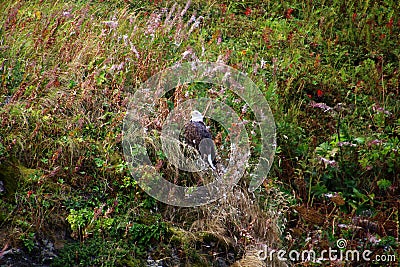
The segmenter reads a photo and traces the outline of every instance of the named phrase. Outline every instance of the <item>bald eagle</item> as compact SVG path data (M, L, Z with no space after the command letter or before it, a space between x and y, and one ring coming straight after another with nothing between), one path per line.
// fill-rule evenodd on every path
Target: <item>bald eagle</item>
M215 167L213 163L215 159L215 148L211 133L207 128L203 121L203 115L199 111L195 110L191 112L191 120L185 125L184 130L184 137L186 142L190 145L198 150L203 160L206 160L211 167L211 168L215 170Z

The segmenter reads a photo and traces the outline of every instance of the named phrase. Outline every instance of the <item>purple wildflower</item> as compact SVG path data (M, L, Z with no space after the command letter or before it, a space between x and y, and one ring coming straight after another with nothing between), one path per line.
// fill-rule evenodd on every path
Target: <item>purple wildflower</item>
M326 112L333 109L324 103L316 103L315 101L311 101L310 104L311 107L315 108L319 108L324 110L324 112Z
M336 161L334 160L329 160L323 157L319 157L319 160L325 164L325 166L330 165L328 166L334 167L338 167L338 165Z

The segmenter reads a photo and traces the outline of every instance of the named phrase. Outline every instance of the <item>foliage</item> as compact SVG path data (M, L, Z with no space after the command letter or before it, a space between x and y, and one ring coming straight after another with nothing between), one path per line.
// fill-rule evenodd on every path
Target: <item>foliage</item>
M283 244L288 249L322 249L340 238L347 239L352 248L361 247L393 253L398 249L399 221L400 169L399 38L400 30L399 6L395 0L379 1L267 1L256 0L234 1L176 1L60 1L56 2L30 1L5 3L0 18L0 165L10 164L18 169L18 181L6 184L13 196L0 195L0 240L4 243L17 244L31 253L43 237L61 236L65 228L74 240L59 249L55 266L80 265L137 266L149 257L157 258L193 255L185 264L205 263L197 242L180 242L176 251L169 249L170 227L180 216L186 219L178 226L188 232L198 218L185 209L168 216L169 208L143 193L130 173L121 149L122 125L128 102L139 85L160 70L178 63L198 60L225 63L247 74L263 92L273 111L277 128L278 148L269 179L255 194L270 222L277 222ZM245 120L252 122L253 114L234 93L216 88L214 94L210 93L209 84L190 84L182 95L176 90L166 97L166 111L171 110L180 101L198 97L213 97L227 103ZM155 146L160 142L156 122L149 129L156 132L147 140L152 148L151 159L163 172L164 177L176 178L175 170L168 164L165 154ZM251 139L251 164L257 161L261 147L259 129L251 123L245 125ZM218 135L221 155L228 157L229 137L217 122L209 120L209 124ZM227 236L243 233L244 218L237 219L234 215ZM13 181L15 177L2 170L0 180ZM252 242L238 234L238 241Z

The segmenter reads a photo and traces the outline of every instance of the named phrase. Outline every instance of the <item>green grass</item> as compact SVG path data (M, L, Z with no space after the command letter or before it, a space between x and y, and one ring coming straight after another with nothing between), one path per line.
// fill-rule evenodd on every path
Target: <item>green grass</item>
M0 103L13 96L8 104L0 106L0 163L5 170L14 165L16 175L3 170L0 179L12 184L13 194L0 195L0 246L8 245L24 248L29 254L36 242L46 238L52 239L64 231L74 240L59 250L58 264L102 265L106 261L113 265L139 264L147 259L147 250L156 259L170 256L170 228L175 222L167 216L169 208L146 195L131 177L121 148L122 126L128 102L139 85L154 74L177 63L195 60L214 62L218 60L247 74L264 94L272 109L277 127L278 150L268 180L255 194L267 214L270 208L280 210L279 206L261 201L271 198L271 192L287 195L285 213L278 219L282 243L288 249L307 249L306 238L311 237L323 243L345 238L355 247L362 246L381 252L384 241L377 244L363 240L372 236L384 240L389 254L398 249L400 179L400 108L399 95L400 47L400 10L396 1L321 1L317 3L299 0L285 1L207 1L193 0L185 14L180 15L187 2L159 1L61 1L44 3L37 1L6 3L0 18ZM187 264L204 263L204 252L198 242L181 241L179 254ZM299 205L318 212L324 218L321 224L314 224L305 213L293 211ZM151 161L161 163L166 177L176 176L160 153L155 153ZM220 96L240 114L243 104L235 100L236 95L227 92ZM251 140L252 154L251 162L257 160L259 142L257 136ZM202 86L191 85L187 90L197 95L209 95ZM242 113L242 119L252 120L251 111ZM189 231L190 226L183 223L179 227ZM233 229L240 228L240 222L233 222ZM172 106L174 100L172 96L167 102ZM71 251L79 256L70 259ZM287 241L290 232L294 242ZM197 19L189 23L192 15ZM339 224L349 227L338 228Z

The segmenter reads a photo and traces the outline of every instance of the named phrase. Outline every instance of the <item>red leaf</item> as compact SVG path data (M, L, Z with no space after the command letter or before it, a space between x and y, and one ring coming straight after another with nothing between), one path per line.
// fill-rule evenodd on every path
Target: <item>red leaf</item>
M357 17L357 13L353 13L352 18L352 20L354 23Z
M293 8L289 8L286 12L285 16L287 20L288 19L291 19L292 17L292 15L291 15L294 10Z

